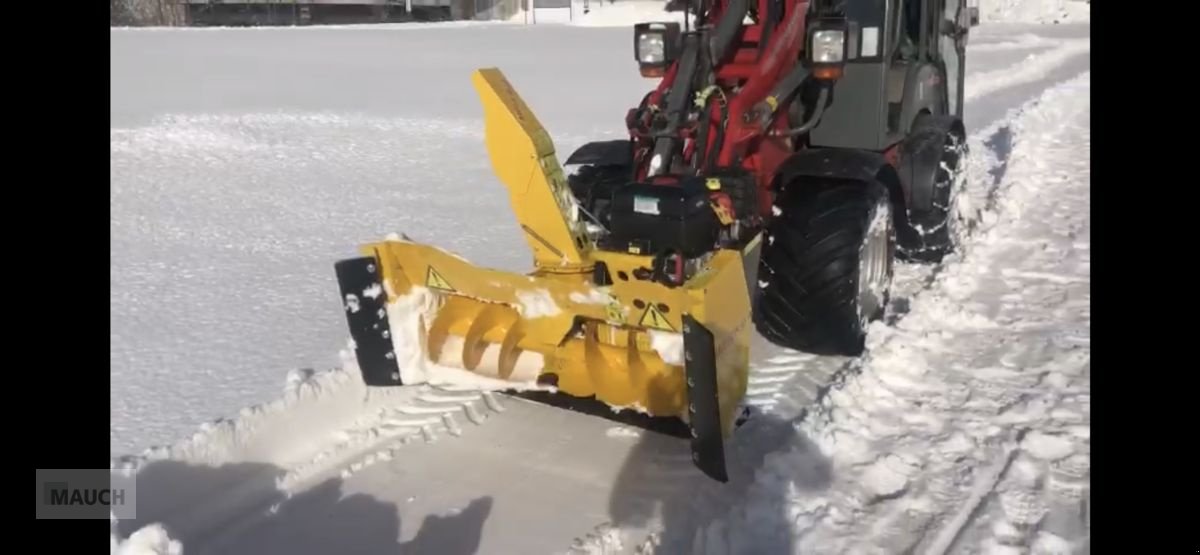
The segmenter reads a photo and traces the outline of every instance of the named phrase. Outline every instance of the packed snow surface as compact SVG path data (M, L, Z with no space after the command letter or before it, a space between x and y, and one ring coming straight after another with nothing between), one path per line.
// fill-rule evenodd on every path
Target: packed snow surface
M1086 25L1039 26L989 22L973 30L968 57L967 122L976 159L967 188L976 219L962 254L935 268L901 267L888 316L872 330L869 354L855 361L783 351L756 339L747 399L756 415L730 443L731 483L720 487L694 472L684 443L493 393L494 382L421 360L400 367L436 384L368 391L351 356L332 263L400 229L413 240L446 247L483 266L525 272L529 253L488 164L470 70L500 66L549 129L562 159L585 140L622 137L621 118L646 90L628 58L628 30L504 24L325 29L112 31L112 451L117 455L163 445L113 463L139 470L139 520L118 523L112 553L248 553L415 552L630 553L655 544L664 552L726 553L811 551L884 552L1065 552L1087 548L1090 402L1089 38ZM394 330L435 309L416 292L388 310ZM395 334L398 356L413 358L412 341Z
M1090 21L1090 0L979 0L980 22L990 23L995 22L1058 23L1073 23Z

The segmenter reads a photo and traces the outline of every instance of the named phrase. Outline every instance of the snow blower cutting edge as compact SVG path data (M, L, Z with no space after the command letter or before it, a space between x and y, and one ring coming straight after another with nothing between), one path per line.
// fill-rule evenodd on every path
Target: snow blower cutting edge
M486 144L496 176L508 189L512 209L534 257L534 271L524 275L481 268L437 248L399 239L364 245L362 257L337 262L336 271L360 370L368 386L398 386L421 381L429 364L462 369L500 380L551 385L559 399L590 401L680 423L698 468L714 479L727 481L724 443L735 427L747 387L752 326L779 345L811 351L856 355L862 350L868 322L882 316L897 251L915 260L937 260L954 249L954 182L965 151L961 119L963 53L969 22L964 0L756 0L701 0L694 30L671 22L635 25L635 56L642 74L662 80L625 119L630 139L584 144L565 161L580 171L566 177L549 135L498 69L481 69L472 76L483 107Z

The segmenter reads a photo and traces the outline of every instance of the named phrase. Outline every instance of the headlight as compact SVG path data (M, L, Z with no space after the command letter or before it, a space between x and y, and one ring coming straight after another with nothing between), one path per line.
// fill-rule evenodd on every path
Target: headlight
M651 23L639 23L634 26L635 36L635 58L638 63L642 75L648 77L660 77L664 75L668 66L675 61L680 38L680 27L678 23L670 22L655 22Z
M814 77L821 80L829 81L839 79L842 75L845 63L856 58L858 53L857 24L840 17L831 17L813 21L808 29L807 60Z
M815 31L812 36L812 61L819 64L830 63L840 63L844 61L845 49L845 31L840 29L825 29Z
M665 61L664 35L660 32L648 32L638 35L636 49L637 61L641 64L660 64Z

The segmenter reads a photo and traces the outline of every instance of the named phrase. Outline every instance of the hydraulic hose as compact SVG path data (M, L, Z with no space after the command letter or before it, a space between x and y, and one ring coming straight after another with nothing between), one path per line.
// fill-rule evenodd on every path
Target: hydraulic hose
M779 132L773 134L778 135L795 136L804 134L810 131L819 121L827 104L829 86L822 86L813 113L808 120L798 127Z
M709 153L706 162L707 171L712 171L716 166L718 161L725 137L725 129L728 123L728 108L726 102L718 100L718 105L720 112L720 119L717 127L715 140L713 142L713 147Z

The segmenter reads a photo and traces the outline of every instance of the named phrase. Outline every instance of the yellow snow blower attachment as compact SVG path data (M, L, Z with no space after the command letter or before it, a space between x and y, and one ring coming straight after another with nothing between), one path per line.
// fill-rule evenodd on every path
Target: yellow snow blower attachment
M570 398L598 400L610 407L632 409L652 416L673 418L686 423L696 465L713 479L726 480L723 442L731 430L747 385L751 312L747 280L758 262L759 237L743 249L714 249L684 283L671 284L659 278L652 255L601 248L582 218L548 134L499 70L482 68L472 75L483 106L486 144L496 175L509 191L512 208L533 255L534 271L523 275L481 268L432 246L394 239L363 246L363 257L337 262L336 271L362 376L369 386L399 386L422 380L417 368L433 365L463 369L492 378L518 383L549 385ZM420 359L397 360L418 351Z

